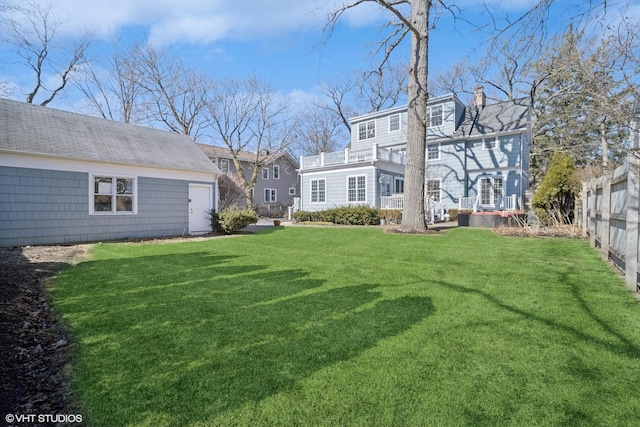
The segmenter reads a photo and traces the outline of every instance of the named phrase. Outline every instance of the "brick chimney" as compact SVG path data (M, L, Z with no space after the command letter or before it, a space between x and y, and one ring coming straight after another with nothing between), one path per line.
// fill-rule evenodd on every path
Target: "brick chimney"
M474 105L479 109L481 109L485 107L486 103L486 96L484 92L484 87L482 86L476 86L474 89Z

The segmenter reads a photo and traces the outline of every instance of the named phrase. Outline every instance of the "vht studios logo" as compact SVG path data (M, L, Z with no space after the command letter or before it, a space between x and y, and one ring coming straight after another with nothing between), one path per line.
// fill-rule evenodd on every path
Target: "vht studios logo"
M5 416L5 420L8 424L23 423L36 423L34 422L43 423L82 423L83 420L82 415L78 414L8 414Z

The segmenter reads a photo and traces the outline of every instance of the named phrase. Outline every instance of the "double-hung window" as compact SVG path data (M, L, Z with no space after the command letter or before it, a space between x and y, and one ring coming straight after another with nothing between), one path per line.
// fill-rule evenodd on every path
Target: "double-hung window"
M439 160L440 158L440 144L432 144L427 146L427 160L430 161L435 160Z
M137 210L137 182L136 178L130 177L126 177L99 175L90 175L91 183L90 208L90 214L134 214Z
M429 127L434 127L441 126L443 122L443 109L442 105L438 105L440 106L434 106L430 108L429 108L428 112L430 117L429 118Z
M274 165L273 168L273 179L279 179L280 177L280 169L279 165Z
M227 159L220 159L220 169L222 173L228 173L229 171L229 160Z
M269 178L269 169L267 168L263 168L262 171L262 179L268 180Z
M277 189L265 188L264 193L264 202L269 203L273 203L277 201Z
M347 178L348 182L347 200L349 203L353 203L366 202L366 178L365 174L360 176L351 176Z
M376 134L375 129L375 120L369 120L371 121L363 122L358 124L358 141L366 140L375 138Z
M404 193L404 178L400 177L395 177L394 182L394 193L401 194L399 193Z
M311 182L311 203L326 203L326 179L312 179Z
M394 132L400 130L400 114L394 114L390 116L389 117L389 130L390 132Z
M441 202L441 179L428 179L427 182L427 196L432 200L436 202Z

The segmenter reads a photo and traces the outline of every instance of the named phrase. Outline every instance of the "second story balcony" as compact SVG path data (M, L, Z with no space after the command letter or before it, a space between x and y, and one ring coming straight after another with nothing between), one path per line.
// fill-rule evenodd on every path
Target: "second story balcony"
M364 148L354 149L347 148L343 151L324 153L324 152L317 155L309 156L302 156L300 162L300 169L304 170L320 168L328 166L332 166L367 162L382 161L401 165L405 165L406 159L405 153L401 151L378 147L375 143L372 146Z

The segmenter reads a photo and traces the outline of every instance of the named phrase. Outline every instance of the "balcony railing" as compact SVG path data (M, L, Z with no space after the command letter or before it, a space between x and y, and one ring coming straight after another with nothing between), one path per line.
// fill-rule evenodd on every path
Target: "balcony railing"
M382 161L404 165L405 163L405 154L385 148L380 148L375 144L369 147L354 149L347 149L337 152L321 153L317 155L309 156L303 156L300 161L301 169L310 169L343 164L350 164L363 162Z
M403 210L403 199L404 199L402 194L397 194L399 195L385 196L380 197L380 209L398 209Z
M459 210L467 210L476 212L482 210L492 210L515 211L519 210L519 200L516 194L513 195L505 197L500 196L495 204L491 205L482 205L480 202L480 196L468 197L461 197L459 200Z

